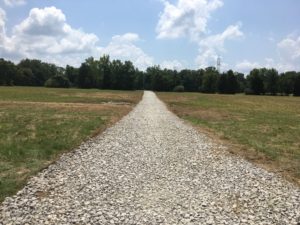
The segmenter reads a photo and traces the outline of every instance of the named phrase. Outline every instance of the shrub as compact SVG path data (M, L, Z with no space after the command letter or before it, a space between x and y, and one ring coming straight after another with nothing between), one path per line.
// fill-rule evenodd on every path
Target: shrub
M68 78L64 76L60 75L56 75L58 76L55 76L49 79L45 82L45 86L47 87L58 88L69 88L70 86L70 82Z
M175 92L184 92L185 89L183 85L177 85L179 86L175 86L173 90Z
M250 88L245 88L244 93L247 95L254 95L255 94L253 90Z

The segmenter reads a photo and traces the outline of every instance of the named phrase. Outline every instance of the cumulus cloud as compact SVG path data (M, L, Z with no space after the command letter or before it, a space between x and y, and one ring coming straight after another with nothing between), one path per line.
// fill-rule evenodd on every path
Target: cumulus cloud
M182 70L184 68L183 63L179 62L181 61L175 60L166 60L164 61L163 61L160 65L162 69L180 70Z
M206 67L210 65L214 65L216 64L216 60L219 54L226 52L225 47L225 42L229 40L235 40L240 38L244 36L243 32L241 30L241 24L236 24L238 25L231 25L226 28L222 33L214 35L209 36L199 41L199 54L195 60L197 65L202 68Z
M87 58L91 56L97 58L104 54L108 54L113 58L117 58L123 60L131 60L137 66L142 69L153 64L153 58L149 56L140 48L136 44L140 39L138 34L132 33L127 33L123 35L119 35L113 36L110 43L106 46L102 47L98 44L99 39L94 33L86 33L80 29L72 28L67 22L66 17L63 12L55 7L48 7L40 9L34 7L30 12L28 17L12 29L12 35L8 37L5 32L5 24L6 18L5 11L0 8L0 48L1 56L14 61L17 61L23 58L36 58L63 66L67 64L77 66Z
M211 47L224 51L224 42L227 40L233 40L243 36L244 35L243 33L240 29L241 25L239 24L235 25L231 25L226 28L222 33L215 35L208 36L208 37L204 39L199 41L200 46Z
M216 61L218 55L225 52L225 42L229 40L236 40L244 35L241 29L241 24L231 25L226 28L223 32L215 35L209 35L208 22L213 12L223 6L223 0L179 0L173 4L170 1L162 0L164 6L164 10L160 16L156 29L158 39L173 39L185 37L190 39L193 42L198 45L198 55L195 60L196 65L200 67L205 67L215 65Z
M239 71L240 72L246 73L246 75L250 71L255 68L259 68L262 67L259 63L255 62L251 62L247 60L242 60L244 61L238 62L235 66L235 70Z
M270 58L266 58L262 61L264 62L258 62L246 60L246 59L235 64L237 65L234 66L234 70L241 72L245 74L249 74L252 69L257 68L275 68L280 71L286 71L287 69L286 65L281 64L275 61L274 59Z
M54 62L63 65L68 63L73 64L72 58L82 58L99 53L99 47L97 46L98 38L95 34L90 33L86 33L79 29L74 29L66 22L66 18L62 11L54 7L48 7L41 9L35 8L31 10L28 17L12 29L12 35L8 37L3 30L5 31L5 20L3 20L3 12L1 13L0 20L1 20L0 25L2 36L0 40L0 46L2 55L15 61L25 57L32 58L37 58L51 62ZM64 55L67 55L63 61Z
M125 33L127 34L113 36L111 42L105 47L103 47L100 51L101 54L106 54L110 55L112 59L128 60L133 61L134 65L143 70L144 70L149 66L153 65L153 58L148 55L139 47L135 44L136 42L140 41L140 38L138 34L132 33Z
M199 54L197 56L195 60L196 65L200 68L205 68L209 66L215 66L217 61L218 54L215 49L211 48L211 49L209 48L205 50L199 50Z
M136 42L140 40L140 38L138 34L134 33L125 33L127 34L120 35L116 35L112 37L112 42L118 42L127 43Z
M66 34L68 25L66 23L66 18L62 11L61 10L54 7L47 7L43 9L35 8L31 9L29 16L18 25L14 28L15 33L20 34L35 36L54 36Z
M1 39L1 35L5 35L5 27L6 19L6 15L5 11L1 8L0 9L0 37Z
M212 12L221 7L223 4L221 0L178 0L177 4L173 4L166 0L164 0L164 10L159 19L156 29L157 34L157 38L162 39L171 38L171 39L183 37L189 36L188 37L193 40L198 40L201 34L207 32L207 22L210 17Z
M26 1L24 0L4 0L5 5L13 7L14 6L18 6L26 4Z
M10 51L10 49L12 45L11 40L7 37L6 32L6 14L4 10L0 8L0 56L3 57L13 55Z
M283 60L293 61L298 60L298 64L300 61L300 36L288 36L279 42L277 45L279 52L280 55Z
M289 35L280 41L279 41L276 46L278 55L278 57L274 58L265 58L265 60L264 61L260 63L256 62L250 62L246 60L242 61L244 62L237 63L236 68L236 69L241 71L244 72L249 72L251 69L256 68L262 67L271 68L276 68L278 71L283 72L294 70L300 70L300 36L293 35Z
M250 71L255 68L274 68L280 72L292 71L293 70L298 70L300 69L299 65L295 64L294 64L291 62L279 60L276 60L272 58L265 58L262 62L258 62L246 60L236 63L235 67L233 68L237 71L241 72L245 74L249 74Z
M20 45L25 46L23 52L27 53L36 52L39 54L76 54L80 54L84 53L89 54L93 53L95 49L97 49L96 45L99 39L95 34L86 33L78 29L74 29L66 23L66 18L62 11L54 7L47 7L42 9L33 8L30 12L29 17L14 28L14 34L17 38L16 42Z
M300 70L300 36L294 35L296 34L291 34L284 38L280 41L277 44L277 50L279 57L278 63L277 61L276 63L276 68L277 68L281 71Z

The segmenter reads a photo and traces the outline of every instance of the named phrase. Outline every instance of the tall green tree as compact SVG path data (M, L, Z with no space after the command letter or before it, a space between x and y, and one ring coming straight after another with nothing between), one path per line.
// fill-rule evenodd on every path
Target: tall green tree
M124 70L123 76L121 89L124 90L133 90L134 88L134 83L136 72L136 70L132 62L130 61L125 61L124 65L123 66L123 72Z
M207 93L216 93L217 89L217 83L219 74L215 67L209 67L205 69L202 83L202 87L201 88L202 92Z
M228 73L224 73L221 75L220 76L218 80L218 89L219 93L226 94L235 94L238 90L239 87L237 78L232 70L230 70L226 72Z
M79 69L78 80L78 87L83 88L92 88L96 87L96 80L95 75L91 66L86 62L84 63L82 63Z
M198 71L185 69L181 71L180 70L179 74L181 77L182 82L181 83L184 87L186 91L196 92L199 91L200 88L202 84L202 78L204 73L202 69L201 72L199 69ZM181 84L177 84L175 86L179 85Z
M65 75L69 80L72 86L76 86L77 85L78 77L79 70L78 69L71 66L67 65L65 71Z
M222 94L225 94L227 91L227 75L228 74L224 73L220 75L218 81L218 92Z
M229 94L235 94L238 90L238 83L237 78L232 70L229 70L227 73L227 88L226 93Z
M31 69L29 68L18 68L17 72L15 77L14 84L20 86L34 86L34 76Z
M14 85L14 81L16 73L17 73L17 69L14 63L7 61L2 58L0 60L0 85Z
M295 77L294 87L293 94L295 96L300 96L300 73L299 71Z
M144 83L145 76L145 72L141 71L140 72L137 68L135 72L134 88L136 90L142 90L144 89L144 85L145 81Z
M26 68L31 70L32 72L33 77L32 84L35 86L44 86L44 84L49 78L53 76L58 75L58 68L56 65L42 62L41 60L33 59L23 59L18 65L18 67L24 69Z
M111 84L110 86L114 89L120 90L122 89L124 85L123 83L124 77L123 79L124 73L124 65L122 61L118 60L113 60L110 65L111 78L110 79Z
M278 72L278 71L272 68L273 69L270 69L266 70L265 75L265 83L264 81L265 89L266 93L269 93L273 95L277 94L278 90L279 77Z
M102 83L102 88L105 89L110 89L112 86L112 79L111 68L111 64L109 55L102 55L104 56L100 57L99 62L100 75L102 78L101 77Z
M241 93L243 93L247 85L247 80L246 82L245 75L242 73L235 72L237 73L235 73L238 83L238 91L236 92Z
M293 93L294 89L294 84L297 73L294 71L289 71L282 74L281 75L279 79L279 90L282 94L289 95Z
M250 73L248 77L249 85L254 94L258 95L263 94L265 93L264 88L263 77L262 77L259 69L253 69Z

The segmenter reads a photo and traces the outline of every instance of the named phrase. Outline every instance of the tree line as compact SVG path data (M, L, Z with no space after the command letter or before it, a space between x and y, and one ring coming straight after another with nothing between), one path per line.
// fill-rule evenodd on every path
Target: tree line
M146 71L142 71L135 67L131 61L111 60L108 55L103 55L98 61L92 57L88 58L78 68L67 65L65 68L61 67L34 59L26 59L22 60L17 64L4 59L0 59L0 85L4 86L41 86L63 88L73 87L82 88L91 88L121 90L140 90L144 89L158 91L196 92L229 94L242 93L259 95L261 94L280 95L289 95L300 96L300 72L292 71L281 73L274 69L260 68L251 70L247 77L243 74L229 70L220 74L214 66L196 70L184 69L180 71L167 69L163 69L158 66L147 67Z

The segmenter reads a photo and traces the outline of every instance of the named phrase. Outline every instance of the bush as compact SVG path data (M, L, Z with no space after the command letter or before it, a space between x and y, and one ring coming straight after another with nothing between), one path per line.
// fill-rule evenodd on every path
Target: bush
M255 94L253 90L250 88L245 88L244 93L247 95L254 95Z
M179 86L175 86L173 90L175 92L184 92L185 89L183 85L177 85Z
M47 87L58 88L69 88L70 86L70 82L68 78L64 76L58 75L59 76L55 76L49 79L45 82L45 86Z

